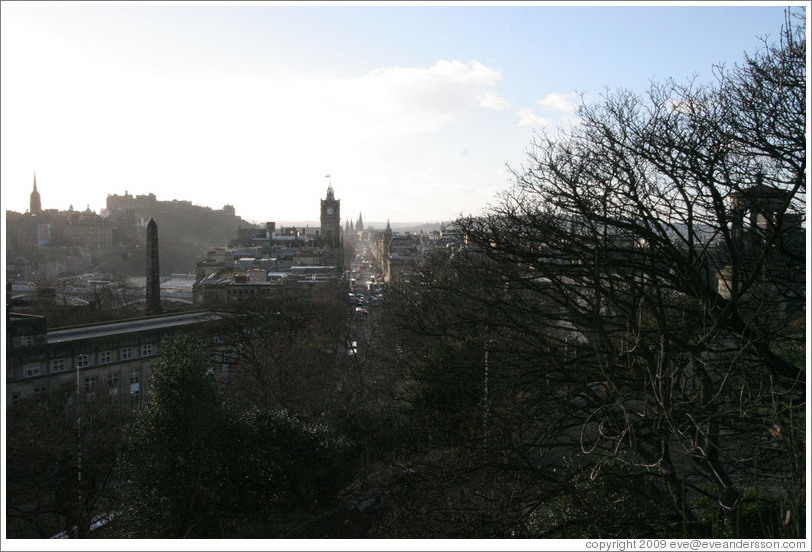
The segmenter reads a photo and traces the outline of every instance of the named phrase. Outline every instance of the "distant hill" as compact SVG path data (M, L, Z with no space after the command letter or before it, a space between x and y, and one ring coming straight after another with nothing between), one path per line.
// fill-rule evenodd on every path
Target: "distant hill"
M442 221L438 222L414 222L408 223L390 222L390 226L394 232L407 232L405 231L416 233L423 232L428 233L435 230L440 230L445 225L449 224L452 221ZM381 228L386 228L386 223L371 222L368 227Z

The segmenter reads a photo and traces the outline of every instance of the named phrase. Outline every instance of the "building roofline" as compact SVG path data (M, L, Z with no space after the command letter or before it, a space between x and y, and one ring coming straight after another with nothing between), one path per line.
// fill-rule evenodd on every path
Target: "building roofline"
M203 310L181 313L160 315L93 324L88 324L58 328L48 331L46 335L46 343L51 344L91 339L111 335L118 335L183 326L187 326L222 319L223 315Z

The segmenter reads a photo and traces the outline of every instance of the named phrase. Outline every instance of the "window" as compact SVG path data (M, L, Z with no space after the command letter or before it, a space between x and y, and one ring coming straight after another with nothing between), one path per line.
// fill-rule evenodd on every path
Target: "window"
M34 336L32 335L24 335L20 337L20 346L24 347L31 346L34 344Z
M66 366L66 362L64 358L60 359L56 359L52 360L51 365L51 372L60 372L65 370Z
M35 386L34 391L34 396L40 406L46 406L48 398L47 393L47 386L43 384L44 385L39 385Z
M130 402L131 408L133 408L139 404L140 400L140 390L134 390L136 391L131 391L130 396Z
M221 367L221 376L224 382L225 381L229 381L230 371L230 366L227 364L223 364Z
M151 356L154 354L153 351L153 345L151 344L145 344L141 346L141 355L142 357Z
M76 358L76 362L75 366L80 368L89 366L89 355L78 355Z
M140 370L132 370L130 373L130 383L131 385L140 383Z
M95 391L97 382L97 376L89 376L85 378L85 389L86 393L91 394Z
M40 374L40 366L39 362L33 362L24 364L24 372L26 377L30 377L35 376Z
M203 336L199 336L198 338L197 336L197 345L200 346L206 346L208 343L207 337Z
M99 364L107 364L112 362L112 351L105 351L99 353Z
M224 338L222 334L218 333L216 333L213 338L213 342L216 344L221 344L224 342Z
M128 360L133 358L133 348L131 347L126 347L122 349L121 348L120 359L123 360Z
M108 376L108 386L110 394L114 394L118 393L119 383L119 373L109 373Z

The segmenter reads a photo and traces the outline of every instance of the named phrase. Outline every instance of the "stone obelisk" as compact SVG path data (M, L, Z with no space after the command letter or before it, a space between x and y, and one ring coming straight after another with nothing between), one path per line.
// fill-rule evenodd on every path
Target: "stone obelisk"
M147 226L146 265L146 310L147 314L161 314L160 286L159 265L158 234L157 223L151 218Z

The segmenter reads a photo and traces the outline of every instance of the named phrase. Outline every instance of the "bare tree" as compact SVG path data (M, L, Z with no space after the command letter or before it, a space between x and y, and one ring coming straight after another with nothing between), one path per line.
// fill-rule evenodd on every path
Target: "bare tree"
M672 509L657 525L639 530L671 534L802 535L805 381L803 362L804 317L805 129L805 28L787 24L777 45L769 44L732 71L719 68L715 85L669 82L653 85L644 98L629 91L608 91L599 103L580 106L578 125L554 135L539 133L530 149L526 166L514 171L515 183L486 216L462 218L456 224L471 244L438 270L428 268L403 295L405 324L424 339L452 339L467 351L489 352L490 372L482 381L484 413L488 414L483 441L506 470L522 474L528 492L520 496L526 521L541 512L549 496L576 497L572 483L585 471L596 485L604 474L621 475L665 495ZM760 525L744 519L744 502L766 514ZM565 477L549 477L549 466L556 466ZM469 378L482 371L469 359Z
M315 289L312 294L306 295L300 290L244 305L238 305L227 311L227 321L216 331L228 336L235 347L229 378L230 394L239 401L264 407L284 409L304 419L315 419L324 411L334 389L336 378L336 362L346 322L346 306L336 285L325 284L323 288Z
M69 385L63 388L43 391L9 409L7 418L8 500L7 521L9 525L9 535L18 538L50 538L61 532L68 536L83 538L89 535L92 520L98 515L108 515L119 506L112 475L116 458L116 450L121 432L129 420L130 410L106 390L82 391L77 402L76 389Z

